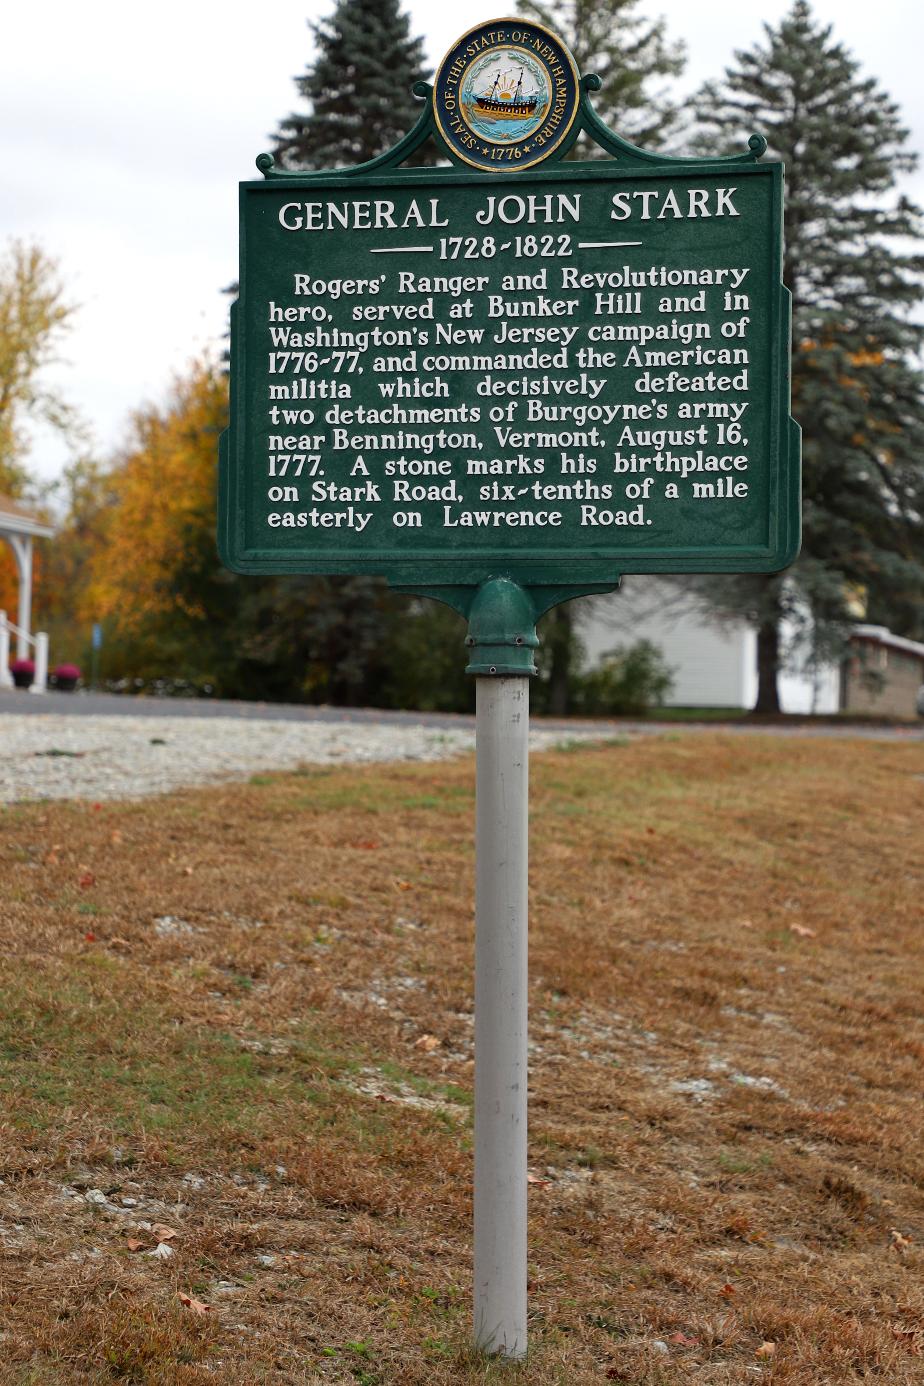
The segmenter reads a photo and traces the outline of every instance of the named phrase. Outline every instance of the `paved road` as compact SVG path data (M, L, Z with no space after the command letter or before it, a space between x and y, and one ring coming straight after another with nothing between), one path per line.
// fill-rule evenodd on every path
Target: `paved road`
M139 696L135 697L105 693L83 692L64 694L51 691L42 696L16 690L0 690L0 712L41 715L64 714L76 716L127 715L153 717L226 717L265 721L299 721L332 723L371 722L383 724L470 728L475 719L462 715L397 711L225 700Z
M219 717L266 721L377 724L467 730L474 725L474 717L460 714L344 708L223 700L140 697L84 692L65 694L50 692L42 697L18 690L0 690L0 741L2 745L2 715L6 713L34 715L172 717ZM924 721L907 725L839 723L795 719L783 722L766 723L743 720L691 722L615 719L588 720L533 718L536 725L549 730L598 729L601 736L687 732L720 731L736 734L759 734L873 739L924 740Z

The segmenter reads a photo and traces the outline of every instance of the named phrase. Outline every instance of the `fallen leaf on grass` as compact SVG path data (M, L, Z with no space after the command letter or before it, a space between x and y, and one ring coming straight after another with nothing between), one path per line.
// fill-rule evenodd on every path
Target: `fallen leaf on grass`
M432 1052L440 1047L441 1041L435 1036L431 1034L422 1034L415 1043L414 1047L428 1053Z
M395 882L396 889L407 891L413 889L412 883L405 881L399 881L401 880Z
M368 850L378 850L381 844L379 842L370 840L360 840L351 844L355 849Z
M736 1294L736 1290L734 1286L729 1283L724 1283L719 1292L723 1297L730 1298Z
M118 830L113 830L110 834L110 842L114 844L118 844L122 842L123 838L122 832Z
M776 1343L769 1341L764 1341L754 1354L758 1357L763 1358L772 1357L776 1351Z
M152 1228L152 1234L159 1243L165 1243L170 1241L178 1235L175 1229L163 1224L155 1224Z
M543 1179L539 1176L532 1173L527 1173L527 1181L528 1185L532 1185L537 1187L544 1188L548 1187L551 1181Z
M898 1254L903 1256L908 1247L912 1245L912 1239L903 1235L898 1229L891 1229L890 1232L891 1241L890 1245Z
M95 875L87 868L80 868L81 873L78 879L78 884L81 889L86 889L92 887L95 883Z
M198 1315L205 1315L211 1311L211 1307L207 1304L181 1292L178 1292L178 1299L183 1306L188 1308L194 1313Z
M741 927L747 929L751 929L754 927L754 923L752 919L748 918L744 918L739 921Z
M700 1340L694 1337L687 1336L681 1331L677 1331L669 1337L668 1341L684 1347L695 1347L700 1345Z
M131 1252L135 1252L139 1250L143 1247L144 1243L142 1240L135 1238L129 1238L126 1243L127 1249Z
M87 931L84 936L84 941L91 943L97 941L97 935L91 931Z
M816 937L816 931L806 926L798 924L792 924L789 926L790 932L800 937L808 938L812 938Z
M914 1355L920 1356L924 1354L924 1332L901 1325L892 1325L892 1333L901 1346Z

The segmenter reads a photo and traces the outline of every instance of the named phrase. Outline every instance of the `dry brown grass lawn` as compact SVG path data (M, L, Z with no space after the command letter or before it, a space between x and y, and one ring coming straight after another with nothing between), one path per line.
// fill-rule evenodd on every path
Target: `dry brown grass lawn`
M924 1145L921 1138L924 753L920 745L738 738L708 734L554 753L534 759L531 934L531 1360L513 1371L469 1353L472 1025L473 763L306 771L133 804L31 804L0 812L2 1145L0 1149L0 1382L29 1385L128 1382L157 1386L317 1382L412 1386L486 1382L811 1385L876 1380L896 1386L924 1381ZM173 1230L170 1257L151 1256L160 1223Z

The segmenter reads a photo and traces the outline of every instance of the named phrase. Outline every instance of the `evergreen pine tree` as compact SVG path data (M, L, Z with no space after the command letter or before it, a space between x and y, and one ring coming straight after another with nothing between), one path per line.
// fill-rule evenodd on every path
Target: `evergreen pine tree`
M684 64L683 44L667 42L664 19L650 20L636 13L640 0L521 0L519 11L557 33L570 49L582 74L594 72L601 78L602 88L593 97L595 110L621 136L642 147L657 148L677 124L678 110L657 82L680 74Z
M603 84L593 98L595 111L621 136L642 147L657 148L677 125L678 109L655 84L680 73L684 63L683 45L667 42L664 19L651 21L637 14L637 0L520 0L519 12L557 33L570 49L582 75L594 72ZM575 616L570 603L553 608L540 623L542 682L535 696L552 714L561 715L569 711L572 676L579 657L580 645L575 632ZM605 157L596 146L581 148L580 140L572 153L572 158Z
M867 593L870 617L913 635L920 627L924 586L924 381L915 359L923 331L907 314L921 298L921 214L896 185L917 163L896 105L825 26L816 23L807 0L798 0L776 28L765 24L765 41L736 56L721 82L706 85L696 100L699 130L709 150L733 149L752 130L767 136L770 154L786 162L784 281L793 293L793 413L803 429L804 529L802 557L787 576L712 581L717 603L751 620L758 631L758 711L778 711L777 676L781 663L780 624L793 605L811 610L816 646L849 621L858 590Z
M399 0L338 0L331 16L310 26L317 46L316 57L303 76L295 79L299 94L309 104L306 113L293 113L281 121L271 150L282 168L313 169L345 167L368 161L390 148L412 128L422 110L412 93L413 84L429 76L423 60L423 38L411 38L408 16L400 11Z
M414 84L429 77L424 62L422 37L411 38L409 19L396 0L338 0L330 16L310 27L316 42L316 57L295 84L308 109L281 120L271 148L278 165L289 170L349 167L370 160L394 146L415 124L423 108L411 93ZM241 614L240 641L246 667L269 694L349 704L382 702L392 679L394 661L400 657L395 630L409 602L391 593L381 579L356 576L321 578L266 578L250 585ZM416 164L433 162L436 149L426 145L407 161ZM458 659L463 660L462 627L458 622Z

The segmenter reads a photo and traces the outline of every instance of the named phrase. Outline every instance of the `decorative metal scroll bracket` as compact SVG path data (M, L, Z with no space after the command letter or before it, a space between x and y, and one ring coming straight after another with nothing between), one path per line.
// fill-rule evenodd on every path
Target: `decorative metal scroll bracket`
M468 674L491 677L534 676L538 671L532 654L541 644L536 631L537 620L554 606L577 597L611 592L619 588L619 577L608 583L581 585L522 585L508 576L495 576L476 586L443 586L425 587L396 585L395 590L411 595L425 596L448 605L465 617L469 624L465 644L469 651Z
M666 164L695 166L707 162L713 165L732 167L755 163L764 155L768 147L766 138L758 133L750 135L747 153L706 159L701 156L683 157L644 150L635 146L607 126L593 109L590 96L601 89L602 81L598 75L592 73L581 77L579 110L569 133L556 150L539 168L552 166L561 162L584 131L601 148L626 168ZM257 168L267 180L354 178L389 170L399 175L414 175L419 169L399 167L429 139L433 139L439 150L456 167L470 170L444 141L433 115L432 86L425 82L416 82L412 89L415 98L425 103L423 111L412 129L391 149L373 159L352 167L334 170L288 170L277 168L272 153L261 153L256 160ZM516 174L517 170L507 164L503 172ZM428 169L430 176L439 170Z

